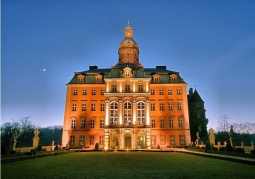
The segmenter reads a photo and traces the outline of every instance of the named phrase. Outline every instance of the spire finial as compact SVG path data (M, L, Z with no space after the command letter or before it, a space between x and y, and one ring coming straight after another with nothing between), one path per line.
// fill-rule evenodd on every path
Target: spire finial
M128 19L128 25L130 25L130 21Z

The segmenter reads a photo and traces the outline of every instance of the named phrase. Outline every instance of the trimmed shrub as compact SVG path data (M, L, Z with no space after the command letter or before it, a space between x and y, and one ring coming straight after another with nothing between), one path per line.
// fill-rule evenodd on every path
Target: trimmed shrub
M38 145L36 150L38 151L42 151L42 145L38 144L40 145Z
M245 153L244 149L242 148L235 148L235 152L240 153Z
M214 147L211 149L214 151L218 151L218 148Z
M2 144L1 147L1 155L7 155L7 150L6 146Z
M96 143L95 146L95 150L99 150L99 143Z
M11 150L10 153L11 154L16 154L16 151L15 150Z
M205 152L212 150L211 149L211 145L209 141L207 141L206 144L205 148Z
M54 149L54 150L58 150L59 149L57 144Z
M229 152L233 152L233 148L232 147L228 142L226 146L226 151Z
M220 146L219 151L226 151L226 148L225 147L221 147Z
M42 148L42 151L46 151L45 147L43 150Z
M32 155L36 155L36 150L35 149L31 149L30 152Z
M251 150L251 154L255 155L255 149L253 150Z

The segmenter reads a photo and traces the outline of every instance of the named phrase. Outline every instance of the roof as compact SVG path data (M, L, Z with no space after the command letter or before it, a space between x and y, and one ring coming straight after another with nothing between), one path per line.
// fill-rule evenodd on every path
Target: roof
M203 102L204 104L204 102L200 96L196 89L195 90L191 97L190 98L189 102Z

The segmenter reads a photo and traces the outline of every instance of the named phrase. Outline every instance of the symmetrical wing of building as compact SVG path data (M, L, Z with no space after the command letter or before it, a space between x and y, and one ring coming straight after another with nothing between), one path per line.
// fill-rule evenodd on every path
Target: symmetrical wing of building
M139 62L139 49L138 45L133 39L133 32L129 23L124 32L125 36L124 40L120 43L118 53L118 62L113 67L109 68L101 69L96 66L89 66L88 70L75 73L71 81L67 84L62 143L63 147L76 148L87 148L94 149L96 143L99 143L100 147L106 150L111 149L143 149L166 148L176 146L185 146L190 145L191 141L188 102L187 92L186 91L187 83L183 80L178 72L167 70L166 66L157 66L154 68L146 68Z

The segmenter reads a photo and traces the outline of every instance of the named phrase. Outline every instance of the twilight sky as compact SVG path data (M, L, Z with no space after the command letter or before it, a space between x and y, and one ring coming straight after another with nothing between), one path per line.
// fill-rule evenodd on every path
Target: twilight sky
M254 0L236 1L224 0L220 1L186 0L181 1L173 0L131 0L127 1L111 0L98 1L90 0L2 0L1 9L1 114L1 123L27 116L31 116L30 120L42 127L52 125L63 125L63 120L66 88L65 84L69 82L75 71L87 70L89 65L97 65L101 68L108 68L116 64L118 60L117 52L119 44L124 38L124 30L129 19L133 32L133 38L138 43L140 50L140 62L145 67L154 67L158 65L166 65L169 70L178 71L188 84L187 90L191 87L196 88L205 102L206 114L209 120L208 129L212 127L216 129L218 118L227 113L230 123L255 122L255 4Z

